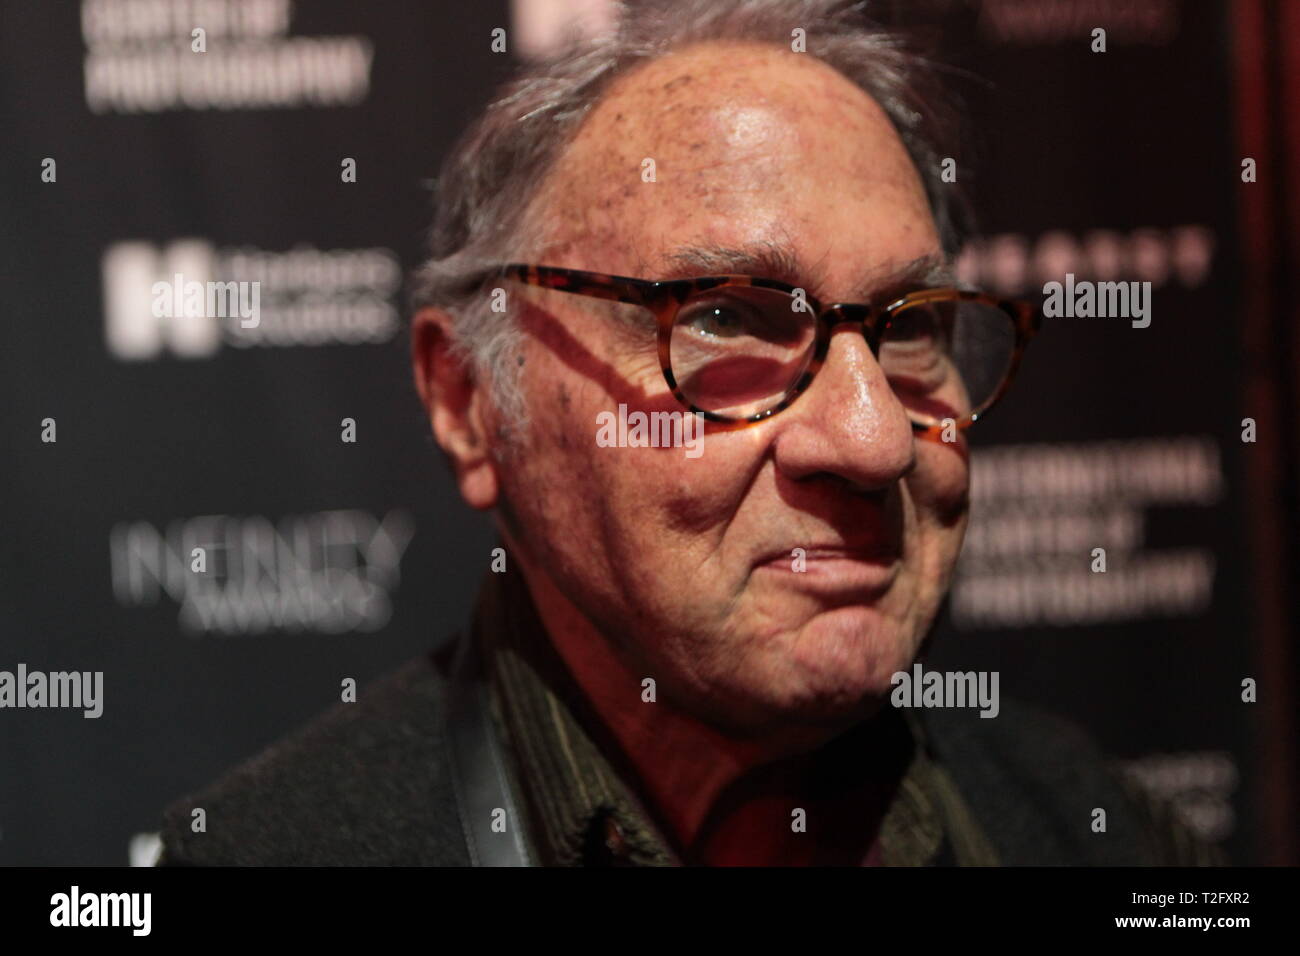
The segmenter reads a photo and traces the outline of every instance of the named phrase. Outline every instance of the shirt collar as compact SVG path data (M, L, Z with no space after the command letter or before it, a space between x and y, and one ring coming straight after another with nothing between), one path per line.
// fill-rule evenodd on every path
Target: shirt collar
M476 612L475 625L487 665L493 713L515 759L515 770L541 859L550 865L672 865L678 862L656 825L587 730L596 720L586 709L584 698L544 632L526 587L515 570L488 574Z

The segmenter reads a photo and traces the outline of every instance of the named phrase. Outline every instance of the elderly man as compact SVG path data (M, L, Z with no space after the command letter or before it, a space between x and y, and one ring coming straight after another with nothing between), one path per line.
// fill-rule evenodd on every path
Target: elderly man
M936 101L922 62L834 2L641 3L613 34L527 72L492 105L451 156L439 185L432 258L421 272L412 340L416 385L466 504L494 514L504 547L484 559L486 583L471 624L447 650L415 662L168 813L166 863L663 865L667 864L999 865L1196 862L1209 857L1177 824L1110 773L1078 732L1012 705L910 709L894 675L912 672L947 588L966 524L969 468L965 431L1003 394L1037 322L1032 308L957 289L946 265L954 244Z

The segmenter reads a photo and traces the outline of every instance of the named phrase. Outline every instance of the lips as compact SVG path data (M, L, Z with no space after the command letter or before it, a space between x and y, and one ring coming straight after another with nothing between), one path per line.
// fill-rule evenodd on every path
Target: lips
M789 568L796 557L795 549L801 549L805 563L835 560L854 561L876 564L891 564L897 561L901 550L886 540L858 546L832 543L822 544L795 544L769 552L756 562L755 566L784 563Z
M857 547L841 544L793 545L787 549L771 553L755 565L755 573L782 588L787 588L836 605L871 602L887 593L893 585L901 569L898 549L883 541ZM795 548L803 548L802 570L795 571Z

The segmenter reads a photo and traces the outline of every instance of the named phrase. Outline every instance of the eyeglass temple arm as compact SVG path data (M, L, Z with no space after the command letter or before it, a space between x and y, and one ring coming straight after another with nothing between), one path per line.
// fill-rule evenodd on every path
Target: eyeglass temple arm
M510 278L531 285L605 300L644 305L646 293L655 288L653 282L628 277L554 267L510 263L491 273L504 278Z

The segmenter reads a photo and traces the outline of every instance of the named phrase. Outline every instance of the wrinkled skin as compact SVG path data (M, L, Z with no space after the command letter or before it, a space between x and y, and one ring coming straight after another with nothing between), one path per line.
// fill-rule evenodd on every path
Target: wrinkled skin
M673 448L607 448L595 443L597 415L626 402L631 409L674 410L651 343L601 314L604 305L552 291L513 284L509 293L526 301L522 386L533 418L514 456L500 448L502 426L484 383L475 382L445 354L446 317L430 309L415 322L417 376L441 444L452 455L463 497L476 508L493 508L558 650L639 771L641 787L683 845L690 844L719 793L754 768L802 755L874 712L889 695L891 674L911 667L947 588L965 527L968 485L966 445L918 439L860 333L842 326L833 337L827 363L807 392L772 419L736 431L707 431L700 458ZM536 263L650 278L682 274L668 258L680 245L780 245L801 264L797 282L822 301L874 301L891 273L916 259L940 255L940 243L918 174L881 107L837 72L809 56L751 44L706 44L678 51L618 79L543 183L537 202L549 241ZM641 702L642 678L656 680L658 703ZM656 183L642 182L642 160L655 160ZM806 550L806 573L791 569L795 548Z

